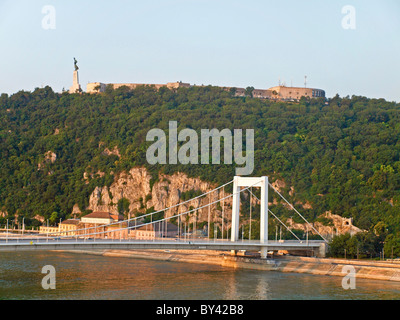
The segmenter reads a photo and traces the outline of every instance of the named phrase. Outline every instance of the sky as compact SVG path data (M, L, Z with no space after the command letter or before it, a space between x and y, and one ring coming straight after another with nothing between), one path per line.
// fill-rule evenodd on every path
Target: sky
M277 1L245 0L156 0L138 1L134 0L92 1L60 0L0 0L0 93L12 94L21 90L32 91L36 88L48 85L58 92L71 88L74 68L73 57L78 60L80 82L84 91L88 82L119 83L163 83L181 81L193 84L242 87L252 86L258 89L265 89L281 84L303 87L307 75L307 87L324 89L328 97L358 95L400 102L400 2L396 0L329 0L283 0ZM351 12L345 9L351 5Z

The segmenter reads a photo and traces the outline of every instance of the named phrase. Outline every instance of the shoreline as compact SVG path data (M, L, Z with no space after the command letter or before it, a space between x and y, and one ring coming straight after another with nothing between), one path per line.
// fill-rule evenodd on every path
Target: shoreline
M234 256L227 252L183 250L94 250L88 251L81 250L77 251L62 251L64 252L86 254L98 255L106 257L119 257L165 261L203 264L218 265L223 267L239 269L246 269L264 271L271 271L289 273L303 273L307 274L344 277L348 274L342 271L344 266L353 266L356 271L356 277L362 279L391 281L400 282L400 262L359 260L353 260L322 258L314 258L295 256L279 256L265 260L249 256L244 256L240 255Z

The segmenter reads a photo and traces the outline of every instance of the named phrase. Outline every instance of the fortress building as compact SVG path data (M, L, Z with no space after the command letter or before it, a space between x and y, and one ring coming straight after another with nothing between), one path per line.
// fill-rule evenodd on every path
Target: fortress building
M182 87L191 87L191 85L187 83L179 82L170 83L164 84L146 84L130 83L110 84L106 84L98 82L94 82L96 83L88 83L87 88L87 93L98 93L105 92L107 86L112 86L113 89L117 89L124 86L128 87L130 89L134 89L138 87L139 86L154 86L157 90L161 88L162 87L166 87L169 89L176 89Z
M296 87L288 87L281 85L267 89L255 89L251 92L254 98L267 99L281 101L299 101L303 97L316 98L325 97L325 91L320 89ZM113 90L125 86L133 90L139 86L154 86L157 90L163 87L170 89L177 89L183 87L188 88L192 86L190 83L177 82L164 84L144 84L132 83L110 84L106 84L98 82L93 83L88 83L87 88L87 92L92 94L105 92L107 86L112 86ZM234 92L236 97L246 97L246 88L226 87L222 87L224 90Z
M307 97L314 98L325 97L325 91L320 89L308 88L296 87L276 86L278 87L273 87L269 89L271 95L271 99L277 100L292 101L297 101L301 99L301 97Z
M299 101L302 97L317 98L321 97L325 98L325 91L320 89L311 88L293 87L288 87L281 85L267 89L254 89L252 92L253 97L256 98L267 99L281 101ZM246 89L240 88L224 87L224 89L228 91L235 90L235 96L244 97L246 96Z

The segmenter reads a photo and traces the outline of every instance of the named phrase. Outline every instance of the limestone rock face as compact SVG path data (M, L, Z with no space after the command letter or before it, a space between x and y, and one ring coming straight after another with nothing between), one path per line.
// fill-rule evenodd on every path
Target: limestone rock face
M332 239L336 235L340 235L347 234L354 235L364 231L353 225L352 220L348 218L344 218L338 215L332 214L331 212L327 212L321 216L331 220L331 225L325 225L318 221L311 224L321 235L328 239ZM310 226L305 223L294 223L292 219L288 219L288 227L299 230L308 231L312 234L317 234Z
M119 158L121 157L118 147L114 147L115 148L111 151L107 148L105 148L104 152L103 150L103 154L108 156L113 155L118 156Z
M270 184L279 192L282 192L282 189L286 188L286 184L285 181L281 180L279 180L279 179L275 181Z
M38 170L41 170L44 165L50 163L52 164L56 162L57 158L57 156L54 152L50 151L49 151L44 154L44 158L43 161L38 164Z
M74 216L78 216L82 213L80 209L78 204L75 204L72 211L72 215Z
M130 213L134 213L138 211L143 212L147 209L154 207L154 212L166 208L171 208L164 213L167 218L183 212L201 207L222 197L223 193L221 189L207 196L189 202L179 206L176 204L184 202L181 198L182 194L189 191L196 192L195 194L203 194L217 187L197 178L189 178L186 174L180 173L176 173L172 175L159 175L151 189L151 181L152 177L145 168L134 168L127 172L123 172L116 177L113 183L110 187L96 187L90 197L88 209L94 211L106 211L114 214L118 214L118 201L124 198L129 200L129 209ZM222 210L222 203L217 207L217 203L211 206L210 213L210 221L217 221L221 220ZM208 221L209 208L198 209L197 221ZM224 217L230 218L232 199L226 199L224 207ZM189 214L188 222L194 222L195 211Z
M35 219L42 223L46 222L45 221L45 218L39 215L37 215L33 218Z

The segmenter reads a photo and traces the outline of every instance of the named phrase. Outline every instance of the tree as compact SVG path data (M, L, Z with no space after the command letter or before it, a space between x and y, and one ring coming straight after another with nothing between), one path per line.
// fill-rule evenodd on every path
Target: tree
M245 90L245 94L247 97L251 97L251 98L253 97L253 93L255 89L254 87L247 87Z
M53 212L50 217L49 220L50 224L55 225L58 220L59 219L58 214L57 212Z
M385 257L390 258L399 258L400 256L400 234L398 233L396 234L389 234L386 238L384 243L384 247Z
M130 201L128 199L124 198L123 198L119 200L117 205L118 209L118 213L121 215L122 215L126 216L129 211Z

